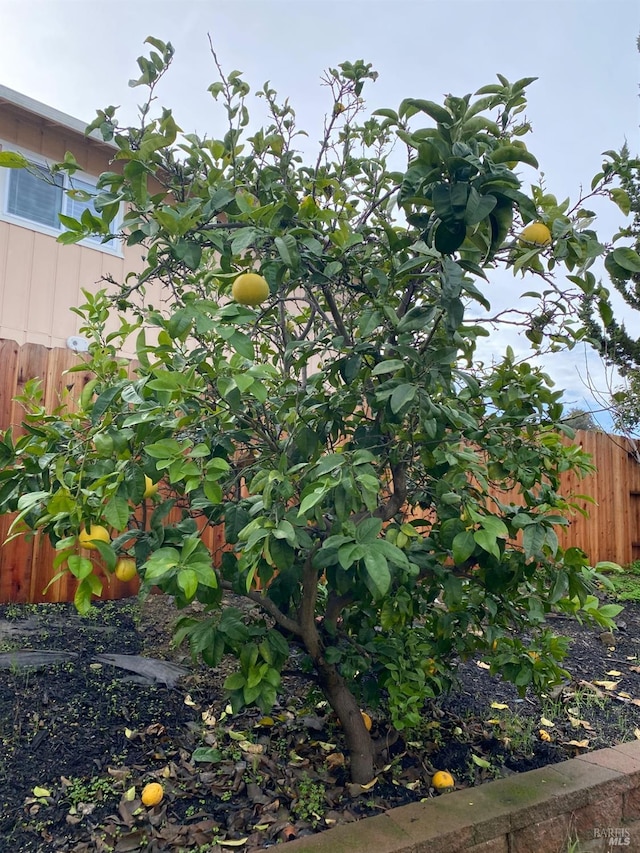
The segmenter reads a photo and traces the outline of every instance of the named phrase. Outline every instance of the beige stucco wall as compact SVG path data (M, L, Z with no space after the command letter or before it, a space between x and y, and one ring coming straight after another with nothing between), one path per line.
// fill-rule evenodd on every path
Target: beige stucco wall
M20 344L30 342L52 347L64 347L69 336L78 334L82 320L68 309L83 303L82 288L94 291L106 285L100 279L108 274L118 281L123 281L127 273L143 268L140 248L130 249L124 248L121 256L92 247L76 245L65 246L56 242L56 238L28 227L0 220L0 338L14 340ZM54 161L62 160L66 151L71 151L86 174L96 177L103 171L115 168L110 162L114 149L26 111L12 104L0 101L0 141Z

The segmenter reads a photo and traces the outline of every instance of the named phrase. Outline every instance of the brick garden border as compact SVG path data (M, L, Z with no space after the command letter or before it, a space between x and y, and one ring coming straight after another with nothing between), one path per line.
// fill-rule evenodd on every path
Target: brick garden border
M587 845L580 850L603 851L619 846L628 851L640 851L640 823L633 825L633 821L640 821L640 740L581 755L577 758L474 787L446 794L422 803L415 803L389 810L378 816L339 826L286 844L287 853L459 853L565 853L576 838Z

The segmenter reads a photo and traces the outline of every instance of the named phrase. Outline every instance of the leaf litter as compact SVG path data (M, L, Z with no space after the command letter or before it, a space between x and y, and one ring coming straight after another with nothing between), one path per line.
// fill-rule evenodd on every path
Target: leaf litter
M233 716L221 689L232 663L210 670L171 645L171 623L179 615L169 597L152 595L141 606L134 600L99 603L88 618L79 619L70 605L0 606L0 661L10 661L0 682L0 851L89 853L168 850L180 853L216 844L220 850L262 850L400 805L437 796L430 782L435 770L448 770L460 789L570 758L589 750L640 737L640 606L627 602L614 643L604 646L597 630L564 620L559 631L573 638L566 665L571 677L542 700L529 695L522 698L473 660L460 665L460 686L424 710L423 726L407 735L393 730L378 709L366 709L377 754L377 776L367 785L353 785L348 778L348 756L339 725L309 676L292 669L284 677L285 693L269 715L251 709ZM164 795L157 807L145 808L139 797L147 782L160 782Z

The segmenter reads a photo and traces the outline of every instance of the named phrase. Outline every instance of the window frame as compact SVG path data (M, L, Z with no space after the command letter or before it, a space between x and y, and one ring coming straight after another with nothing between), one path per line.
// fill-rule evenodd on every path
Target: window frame
M12 169L6 168L0 168L0 221L26 228L30 230L56 238L67 230L62 223L56 228L20 215L9 212L9 195ZM106 244L94 239L86 238L75 244L85 248L88 248L121 258L125 255L123 240L115 239ZM83 171L79 170L71 177L66 173L59 173L63 177L62 208L58 213L65 215L70 215L66 205L71 199L66 195L66 191L73 188L74 177L91 186L96 187L97 178ZM36 167L50 168L55 161L0 139L0 150L20 153ZM122 224L123 212L121 204L120 210L112 223L113 231Z

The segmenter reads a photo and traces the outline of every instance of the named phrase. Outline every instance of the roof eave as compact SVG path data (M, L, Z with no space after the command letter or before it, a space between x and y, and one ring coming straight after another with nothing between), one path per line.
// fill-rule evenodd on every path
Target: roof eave
M0 85L0 104L5 103L10 104L49 123L57 125L111 149L118 148L114 144L104 140L98 131L94 131L87 135L86 130L87 124L75 118L5 86Z

